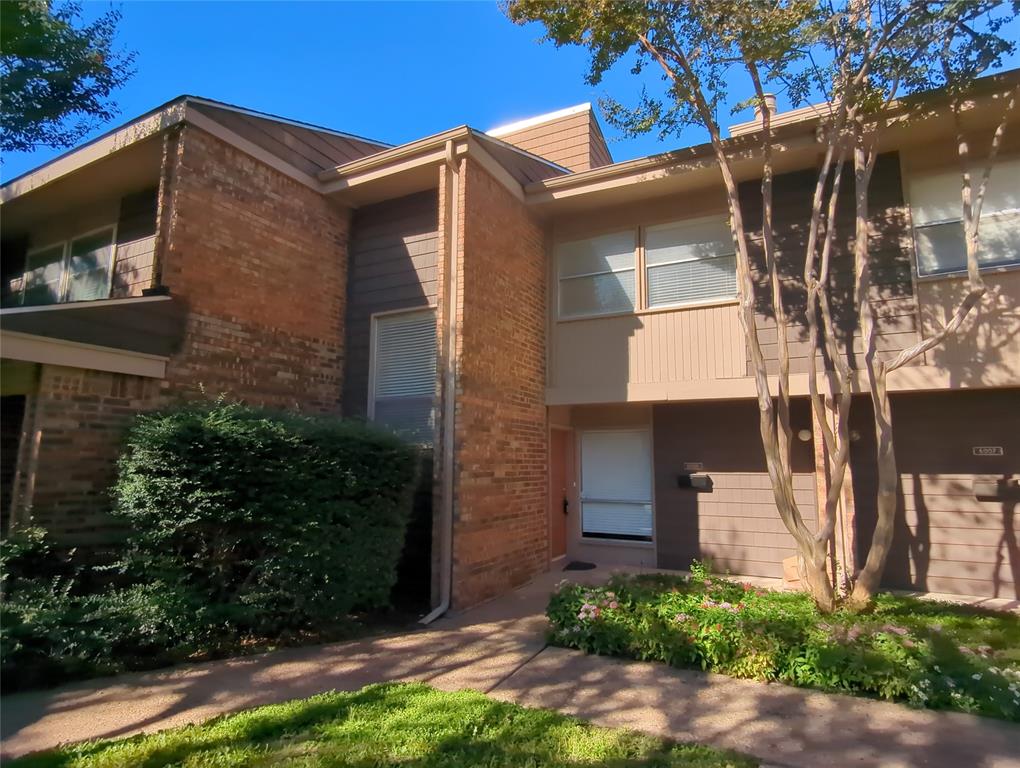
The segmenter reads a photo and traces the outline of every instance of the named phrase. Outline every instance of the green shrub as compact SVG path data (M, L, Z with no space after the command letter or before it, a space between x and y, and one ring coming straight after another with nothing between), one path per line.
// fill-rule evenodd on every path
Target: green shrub
M25 529L12 534L0 549L0 668L6 690L49 684L77 677L154 667L199 655L207 657L238 650L250 638L260 643L297 638L333 637L348 624L351 611L386 606L393 586L411 505L411 491L418 462L416 450L359 422L295 417L217 401L139 416L128 435L115 489L116 513L129 528L117 563L76 565L71 553L55 548L40 529Z
M864 616L847 613L820 616L807 594L771 591L714 577L700 569L699 578L664 575L617 577L601 588L562 583L548 604L551 642L587 652L661 661L680 667L692 667L742 677L901 701L917 706L968 711L1020 721L1020 617L882 594L873 613Z
M222 402L209 406L188 406L138 417L128 436L115 489L115 514L130 525L123 566L138 579L185 585L208 608L210 620L264 635L304 629L343 619L354 609L386 606L394 582L408 518L417 459L415 450L390 435L360 423L323 418L303 418Z

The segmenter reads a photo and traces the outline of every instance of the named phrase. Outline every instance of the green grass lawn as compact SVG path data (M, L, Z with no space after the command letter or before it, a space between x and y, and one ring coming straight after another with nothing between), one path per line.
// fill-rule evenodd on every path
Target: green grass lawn
M1020 616L888 594L880 595L872 613L820 615L807 594L764 590L701 572L697 576L649 575L616 578L603 588L563 583L552 597L548 608L552 643L595 653L661 661L679 667L692 667L742 677L899 701L918 707L966 711L1020 722Z
M11 768L99 768L180 766L187 768L250 766L319 766L429 768L484 766L488 768L568 768L572 766L728 768L750 768L758 763L747 758L701 746L676 744L629 731L601 728L556 713L499 702L473 692L445 693L420 684L389 684L368 687L357 693L331 693L231 715L201 724L123 740L89 743L27 757L9 764Z

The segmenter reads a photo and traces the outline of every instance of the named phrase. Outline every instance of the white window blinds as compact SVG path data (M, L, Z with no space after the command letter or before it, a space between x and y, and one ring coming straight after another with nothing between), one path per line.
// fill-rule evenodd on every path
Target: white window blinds
M581 317L632 311L635 307L636 289L635 279L636 247L634 230L560 244L555 248L559 290L559 317L564 318Z
M732 238L727 221L719 217L706 217L650 227L645 232L645 257L649 307L677 305L736 296L736 264Z
M22 284L22 304L35 305L109 298L114 254L114 229L110 227L71 240L28 252Z
M962 177L958 170L932 174L922 174L911 178L909 185L910 205L914 225L918 270L919 275L947 274L966 271L966 256L961 197ZM983 205L979 229L979 265L983 267L1003 266L1020 263L1020 189L1016 182L1020 169L1020 158L998 162L993 168ZM976 166L972 172L972 188L976 194L984 169Z
M434 416L434 396L436 384L436 343L435 314L433 309L379 316L375 320L375 338L373 352L372 420L389 428L409 441L420 444L431 444L433 438Z
M581 433L581 506L583 535L596 538L652 540L651 448L648 430L614 430L610 431L588 431Z

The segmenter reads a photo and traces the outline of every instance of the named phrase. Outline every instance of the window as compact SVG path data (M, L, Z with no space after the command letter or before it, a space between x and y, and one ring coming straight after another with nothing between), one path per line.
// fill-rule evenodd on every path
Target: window
M645 259L647 282L647 303L649 307L668 306L736 296L736 263L732 238L726 218L706 217L646 228Z
M922 276L957 273L966 271L966 255L961 196L961 176L958 170L941 173L921 175L911 179L909 189L911 210L914 227L918 274ZM993 169L983 204L979 230L979 266L992 267L1020 264L1020 187L1015 183L1020 170L1020 159L997 162ZM972 174L972 184L976 194L984 168L976 168Z
M647 430L626 430L588 431L581 433L580 443L581 457L581 515L583 536L594 538L652 541L651 462L650 436Z
M635 277L636 247L634 231L629 231L561 244L556 249L559 291L559 317L564 318L582 317L634 311L636 294Z
M370 419L387 427L410 442L426 445L432 443L434 423L434 396L436 384L436 320L434 310L429 310L380 315L373 318L372 383L370 395Z
M25 269L22 284L22 305L33 305L101 299L109 297L115 246L114 228L109 227L61 243L30 251L26 254Z

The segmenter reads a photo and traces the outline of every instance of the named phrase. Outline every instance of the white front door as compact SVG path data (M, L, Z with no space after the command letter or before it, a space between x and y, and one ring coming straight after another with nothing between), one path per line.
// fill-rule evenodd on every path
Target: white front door
M623 429L619 430L594 430L581 432L581 531L584 538L651 541L653 529L651 444L649 431L645 429Z

